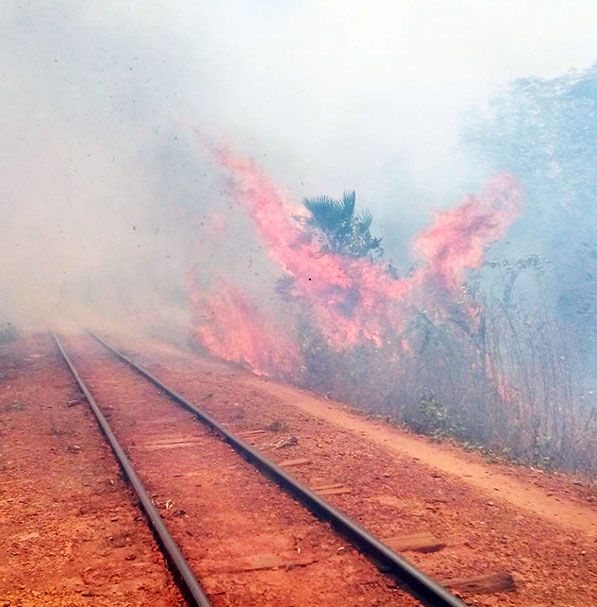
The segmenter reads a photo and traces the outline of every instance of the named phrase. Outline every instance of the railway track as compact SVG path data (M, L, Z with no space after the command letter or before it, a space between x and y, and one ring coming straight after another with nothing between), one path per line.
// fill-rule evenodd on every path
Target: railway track
M287 500L281 509L294 524L296 502L330 525L378 568L394 578L403 592L398 595L388 595L366 569L363 558L348 565L359 570L354 576L365 575L368 584L375 586L378 604L415 605L408 595L428 606L464 607L464 603L329 503L198 408L98 336L91 335L97 344L93 361L88 360L91 336L84 348L76 347L74 358L54 333L55 341L72 374L90 405L126 476L135 490L147 518L189 602L204 607L211 604L207 595L218 595L226 584L216 573L216 586L204 590L197 578L202 579L203 563L211 563L212 570L229 561L240 572L285 569L305 569L317 559L301 555L301 545L295 546L297 555L278 561L269 553L265 559L243 559L233 551L214 560L201 548L202 537L182 543L179 538L184 536L182 523L197 514L175 507L178 502L186 504L184 492L176 499L155 496L155 490L176 492L175 488L156 481L157 462L163 465L168 453L185 451L184 458L173 458L172 481L184 476L179 485L188 484L190 478L204 483L211 474L210 491L226 501L231 486L219 486L213 477L235 477L235 473L218 473L210 464L211 472L206 472L205 466L195 468L198 456L213 458L226 470L234 470L238 465L228 451L223 451L223 441L296 500ZM313 532L311 522L302 517L302 529L295 533L295 542L323 546L330 544L330 530L324 526ZM279 529L272 535L264 534L263 544L278 542ZM234 479L250 494L249 482L240 474ZM147 429L158 419L159 426L147 443ZM102 372L94 375L98 355L101 359ZM347 563L333 563L339 576ZM263 527L271 530L275 516L271 515ZM168 438L168 433L175 429L186 434ZM161 400L149 410L147 398ZM345 546L340 545L341 558L349 559ZM188 423L190 416L200 421L203 427ZM142 464L147 457L154 459L152 465ZM245 501L239 507L247 517ZM271 590L273 583L269 579L264 586ZM146 476L149 480L149 490L142 481ZM135 389L130 388L129 383L135 383ZM81 355L81 348L88 353Z

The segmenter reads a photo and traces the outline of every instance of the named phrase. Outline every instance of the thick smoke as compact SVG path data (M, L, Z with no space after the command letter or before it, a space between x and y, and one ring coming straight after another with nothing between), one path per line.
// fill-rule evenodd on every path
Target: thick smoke
M100 318L183 316L188 305L184 277L190 266L209 266L214 280L244 264L249 249L255 283L273 271L256 243L248 237L246 218L228 219L228 243L218 247L216 270L211 255L201 248L199 230L227 205L216 186L213 164L198 156L189 125L197 126L207 137L231 142L243 155L256 157L279 182L286 184L297 196L355 188L371 209L387 249L405 262L413 233L428 223L432 207L448 204L480 186L480 171L457 144L461 113L468 105L485 103L490 86L527 74L552 76L572 65L586 66L597 53L590 18L592 3L578 2L562 11L559 2L538 7L503 3L493 9L464 2L444 6L435 2L306 2L284 4L269 2L149 2L8 0L0 5L2 146L0 165L2 317L22 323L59 313L69 315L86 309Z
M119 327L135 325L146 327L167 319L174 325L185 320L187 301L182 278L188 267L189 247L182 241L192 239L185 216L189 198L196 201L201 192L173 191L170 185L184 161L185 148L178 121L181 115L177 93L184 69L173 69L175 56L183 51L163 30L148 37L149 22L141 22L134 28L134 15L112 3L40 2L6 2L0 8L2 87L1 105L3 141L0 164L2 222L0 226L2 291L0 318L11 320L23 328L57 316L84 316L89 320L118 320ZM196 159L192 171L199 173Z

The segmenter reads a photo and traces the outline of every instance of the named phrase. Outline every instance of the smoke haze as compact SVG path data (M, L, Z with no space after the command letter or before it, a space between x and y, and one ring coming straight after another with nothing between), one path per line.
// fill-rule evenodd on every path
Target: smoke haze
M530 75L552 77L573 67L586 68L597 55L593 2L507 3L486 7L477 3L399 2L195 2L6 2L0 8L2 115L0 265L3 281L0 315L19 321L79 307L93 308L97 314L122 316L121 304L133 315L146 311L149 317L167 302L184 313L184 275L193 264L202 266L200 223L226 205L218 173L190 131L193 126L208 140L231 142L243 154L253 157L297 197L354 188L374 213L377 232L385 238L386 249L405 260L413 232L428 222L432 207L452 205L465 191L476 189L488 171L459 146L460 118L474 106L483 110L492 90L513 78ZM238 238L257 252L260 246L246 235L246 223L241 216L227 226L232 244L220 246L216 271L210 258L211 272L222 273L239 258Z

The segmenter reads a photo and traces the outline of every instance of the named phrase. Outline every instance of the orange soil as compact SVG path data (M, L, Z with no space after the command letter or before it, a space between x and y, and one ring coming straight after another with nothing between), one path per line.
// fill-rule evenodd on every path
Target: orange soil
M65 346L75 365L111 424L122 445L162 513L168 527L180 546L215 607L244 606L314 605L336 607L340 598L345 606L376 605L414 607L418 604L335 533L282 491L184 410L89 337L71 337L65 340Z
M254 437L251 441L271 459L307 458L310 463L291 469L295 476L311 486L327 482L350 488L350 492L328 497L330 501L382 538L428 530L447 544L443 550L430 554L407 553L423 570L440 579L471 576L505 570L511 571L518 587L516 592L465 597L476 606L514 605L522 607L578 607L597 604L597 501L590 489L564 474L550 474L515 465L495 464L450 444L437 444L394 427L356 415L346 407L301 390L259 378L240 368L149 340L130 340L120 345L155 374L234 431L271 428L265 433ZM278 439L291 435L297 439L297 444L277 450Z
M43 335L0 347L0 554L0 607L31 607L135 606L176 607L184 604L144 519L135 505L133 495L121 478L118 467L85 403L80 401L71 377L48 337Z
M533 475L523 468L507 468L506 473L501 472L498 466L489 464L453 445L434 443L391 426L366 419L342 408L339 403L331 403L290 386L274 383L252 375L243 381L249 387L257 387L288 404L293 404L305 412L325 421L333 426L359 434L374 443L383 446L397 454L406 455L426 465L457 478L462 482L484 492L491 499L498 499L539 516L551 523L582 532L588 537L594 538L597 534L597 501L590 493L585 495L586 500L569 498L568 493L579 493L567 485L571 481L562 476L560 487L554 485L547 491L537 484L537 474Z

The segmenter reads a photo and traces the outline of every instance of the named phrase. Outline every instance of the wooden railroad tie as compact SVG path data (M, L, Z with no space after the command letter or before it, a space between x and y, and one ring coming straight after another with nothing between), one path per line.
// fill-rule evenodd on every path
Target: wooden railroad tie
M295 459L290 459L281 461L278 465L284 467L294 467L308 464L312 463L310 462L312 461L306 458L297 458Z
M443 580L440 583L447 588L468 594L487 594L501 592L511 592L516 590L516 586L513 578L510 572L504 571L500 571L489 574L464 578L455 578Z
M328 483L326 484L322 484L314 485L311 489L318 494L322 496L336 495L340 495L347 494L351 493L351 489L347 487L341 483Z
M250 556L233 558L225 562L204 560L201 566L206 575L217 573L223 573L246 572L270 569L290 569L296 567L303 567L316 562L316 559L310 556L301 555L294 551L288 551L277 554L259 554Z
M250 430L238 432L237 433L236 435L241 438L248 438L255 437L261 435L266 434L266 431L262 429L253 429L255 430Z
M186 437L188 438L170 439L156 440L152 442L139 445L139 448L150 451L155 450L184 448L196 446L203 442L203 437Z
M383 543L396 552L413 551L424 553L429 553L438 551L445 547L445 543L441 541L429 532L421 532L413 534L382 539Z

